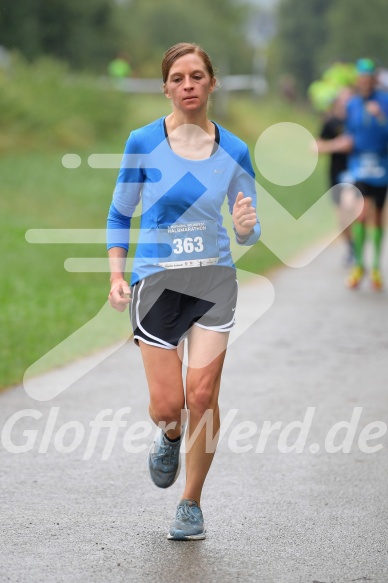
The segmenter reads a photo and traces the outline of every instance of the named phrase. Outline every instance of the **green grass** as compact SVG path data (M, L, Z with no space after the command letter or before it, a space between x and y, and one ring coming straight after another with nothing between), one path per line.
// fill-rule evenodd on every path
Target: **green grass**
M0 388L20 382L26 369L57 346L61 345L33 369L34 373L66 362L114 342L128 335L128 315L105 311L89 325L105 304L109 289L109 275L105 273L69 273L63 266L68 257L106 258L105 244L31 244L26 241L25 234L29 229L100 229L105 227L106 216L117 174L116 170L94 170L87 165L87 157L94 152L121 153L129 131L169 112L169 105L163 96L139 96L113 95L106 97L103 91L92 96L89 89L81 86L80 93L73 87L75 95L66 115L70 115L70 128L51 135L50 126L66 128L66 118L55 105L58 113L50 112L50 122L44 122L44 109L51 110L48 97L39 106L31 105L34 120L42 120L34 126L29 118L27 102L23 97L18 105L18 91L14 88L7 88L8 110L12 109L10 95L14 95L14 106L20 113L13 118L8 114L1 144L7 144L0 159L0 170L2 178L2 194L0 202L0 224L2 236L2 273L0 293L1 309ZM253 151L257 139L264 129L279 121L296 121L315 132L314 118L307 112L265 100L254 100L246 96L231 99L228 120L218 120L245 140ZM258 174L258 181L295 216L300 216L324 191L323 168L320 164L311 177L296 187L276 187ZM263 273L281 262L260 242L238 261L238 266L248 272ZM281 232L290 256L330 229L332 217L329 208L319 225L311 225L311 231L303 234L298 241L287 242L287 232ZM69 170L61 165L62 156L69 152L77 153L82 161L80 168ZM264 230L278 228L273 217L261 215ZM119 107L117 111L94 114L108 99L108 107ZM120 120L107 127L108 121L114 117ZM17 117L23 111L28 123ZM43 85L49 93L47 78ZM62 342L72 334L71 342ZM86 113L89 98L91 102L90 110ZM79 135L88 127L86 136ZM76 332L84 326L83 333ZM85 118L80 117L85 109Z
M28 229L44 228L90 228L103 226L114 179L113 173L108 171L99 177L86 166L73 171L65 170L61 165L61 153L40 153L3 156L0 162L3 184L1 204L1 227L3 242L3 273L0 299L2 307L0 319L1 329L7 333L2 335L0 379L3 386L20 380L26 368L46 351L90 319L104 302L108 292L108 279L101 274L73 274L65 271L64 262L67 257L78 256L104 256L105 250L104 245L81 246L77 245L33 245L26 242L25 234ZM105 340L94 338L87 350L103 344ZM115 338L108 334L107 341L111 341Z

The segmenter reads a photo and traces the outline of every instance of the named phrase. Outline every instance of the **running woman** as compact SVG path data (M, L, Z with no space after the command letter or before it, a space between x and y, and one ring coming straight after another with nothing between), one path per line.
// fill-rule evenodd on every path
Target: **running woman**
M349 288L358 288L365 274L364 251L366 236L367 221L372 217L372 238L374 250L374 255L370 278L372 286L377 291L381 290L383 286L380 264L383 235L383 211L386 199L388 182L388 94L377 89L376 70L374 62L369 59L360 59L357 64L358 77L357 81L358 95L352 98L348 103L344 135L332 140L324 141L318 141L318 149L320 153L350 152L348 160L348 169L353 178L356 187L364 197L364 209L352 227L356 263L350 273L347 283Z
M180 43L166 51L162 64L164 93L172 105L172 113L130 133L106 223L111 273L110 304L117 310L124 311L129 304L135 343L140 347L149 389L149 414L158 427L155 440L148 455L148 466L152 481L160 488L168 488L176 481L180 467L180 448L186 432L186 482L168 537L173 540L196 540L206 538L201 505L201 495L206 476L212 463L215 448L206 443L206 425L213 428L212 436L216 444L220 424L218 400L222 370L230 331L233 326L237 295L236 272L230 249L230 240L222 219L221 208L226 199L233 220L234 236L239 245L253 245L260 237L260 226L255 209L256 197L254 174L247 146L237 137L207 117L208 101L217 84L212 64L206 52L196 44ZM131 220L141 198L141 220L130 286L124 276ZM186 375L183 374L182 357L185 338L187 342L188 361Z

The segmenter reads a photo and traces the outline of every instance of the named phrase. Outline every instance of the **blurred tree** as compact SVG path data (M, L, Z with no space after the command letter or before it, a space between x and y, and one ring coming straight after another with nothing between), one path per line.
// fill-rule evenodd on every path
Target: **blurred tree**
M178 0L168 0L158 3L153 0L132 0L123 3L120 7L125 38L122 49L130 55L135 72L145 75L160 76L160 63L164 51L177 42L195 42L201 45L210 55L221 72L251 72L253 53L252 47L248 40L246 26L248 8L241 2L234 0L196 0L195 4Z
M387 64L388 44L387 24L388 20L388 0L343 0L339 0L330 6L326 18L328 33L325 46L322 53L326 60L340 59L353 61L364 56L370 57L383 64ZM355 16L350 18L350 14Z
M16 0L2 0L0 10L0 41L6 48L19 50L29 59L33 59L42 54L48 54L67 61L74 67L79 68L91 67L95 69L102 69L105 65L106 61L114 55L117 49L117 42L118 26L115 20L115 15L117 8L115 0L95 0L87 2L81 2L77 0Z
M41 51L41 45L39 37L39 26L37 10L37 0L19 0L17 3L12 0L2 0L0 7L0 43L5 47L9 49L18 49L27 56L34 57L38 55Z
M291 74L295 79L300 89L304 92L312 81L319 76L322 59L322 47L326 45L328 34L326 16L330 7L334 4L334 0L282 0L278 8L278 34L275 41L279 72L281 74ZM336 0L337 4L341 4L341 0Z
M278 10L278 33L272 47L272 53L275 55L277 74L291 74L296 80L300 89L304 92L310 83L319 78L324 68L336 61L354 61L363 56L371 57L383 65L387 63L388 45L387 25L388 19L388 0L316 0L281 0Z
M1 0L0 11L0 43L10 49L16 48L31 60L42 54L48 54L67 61L74 67L105 71L112 58L120 52L128 53L136 73L159 75L160 59L165 50L177 41L193 41L203 45L222 71L251 72L253 51L248 39L246 24L248 7L240 0L196 0L195 6L192 2L179 0L166 0L159 2L152 0L91 0L84 2L77 0Z

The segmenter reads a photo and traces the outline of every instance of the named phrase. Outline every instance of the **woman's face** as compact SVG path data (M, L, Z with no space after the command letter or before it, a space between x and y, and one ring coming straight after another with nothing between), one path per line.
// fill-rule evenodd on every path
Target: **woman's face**
M165 95L173 102L173 107L184 112L193 112L206 108L209 94L214 90L216 80L210 77L204 62L200 56L194 53L190 53L181 57L174 62L170 69L164 88Z

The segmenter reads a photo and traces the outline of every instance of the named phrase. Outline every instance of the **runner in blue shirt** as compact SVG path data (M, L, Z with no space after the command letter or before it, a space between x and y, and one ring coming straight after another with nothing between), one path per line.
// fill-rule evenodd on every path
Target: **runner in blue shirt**
M377 290L381 290L383 285L380 267L380 263L383 234L383 211L386 198L388 182L388 93L376 89L375 64L369 59L361 59L357 62L358 78L358 95L351 99L347 107L347 114L345 131L343 136L326 142L318 141L318 148L321 153L344 152L350 152L348 160L348 171L353 180L356 187L364 197L364 209L352 226L355 249L356 264L351 271L347 284L351 288L357 288L364 276L365 270L363 251L366 237L366 224L369 217L373 214L373 235L374 257L370 276L372 286Z
M237 295L236 271L231 257L229 236L223 223L221 208L226 199L231 213L237 244L253 245L261 234L256 212L255 180L247 146L238 138L207 118L208 98L215 88L216 80L210 58L197 44L181 43L172 47L165 53L162 65L164 92L173 105L171 114L131 133L127 143L108 217L107 232L111 274L110 304L121 312L129 305L135 341L140 346L150 393L149 415L159 428L148 456L148 465L152 481L157 487L166 488L175 483L180 467L180 448L185 430L188 439L186 457L186 483L168 538L175 540L194 540L206 538L200 502L203 485L212 461L220 423L218 397L229 332L233 326ZM141 219L130 288L124 276L131 220L141 199ZM188 364L184 388L182 369L182 352L187 338ZM207 441L207 427L213 427L214 444Z

